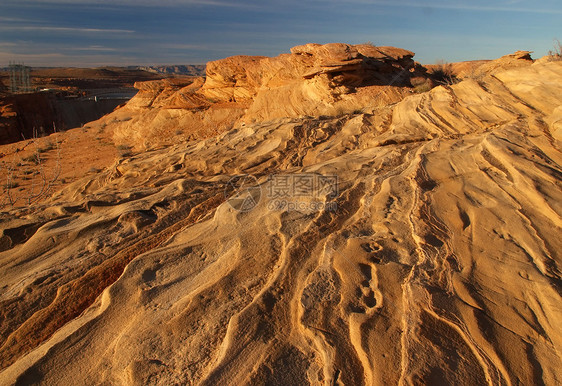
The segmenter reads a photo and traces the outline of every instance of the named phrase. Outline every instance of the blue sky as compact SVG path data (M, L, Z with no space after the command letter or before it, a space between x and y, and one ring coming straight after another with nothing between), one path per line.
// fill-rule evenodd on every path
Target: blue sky
M293 46L310 42L325 43L332 42L361 43L369 41L376 45L391 45L416 51L416 60L429 64L441 59L449 62L476 59L492 59L519 50L535 51L534 57L543 56L553 47L553 38L562 39L562 0L394 0L277 0L159 0L0 0L0 68L10 61L19 61L34 66L76 66L180 64L194 64L238 54L274 56L288 51Z

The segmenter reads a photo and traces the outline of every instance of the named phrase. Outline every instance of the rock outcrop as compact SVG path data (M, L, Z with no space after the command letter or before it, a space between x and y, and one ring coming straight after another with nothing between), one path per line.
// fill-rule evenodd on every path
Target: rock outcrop
M240 103L215 103L198 91L204 83L203 78L173 78L162 80L136 83L135 87L140 91L125 106L108 115L100 120L100 124L108 125L114 133L114 141L119 144L135 145L140 148L149 148L172 144L183 141L207 138L230 129L243 114L245 105Z
M514 68L523 67L533 64L534 61L531 56L532 52L528 51L517 51L517 52L503 56L501 58L485 63L474 71L473 75L479 76L492 75L495 73Z
M413 60L414 53L400 48L334 43L325 45L311 44L293 47L290 53L275 57L235 56L208 63L206 78L174 79L136 83L140 91L123 109L105 118L103 122L113 125L115 142L135 145L141 149L165 144L169 145L187 139L203 139L242 125L269 121L283 117L336 116L353 112L374 112L383 107L400 101L418 90L417 86L428 89L437 85L431 73ZM450 65L451 75L458 79L467 78L476 79L512 68L530 66L533 62L528 51L519 51L496 60L467 62Z
M410 70L419 70L412 59L414 55L412 52L391 47L376 47L369 45L351 45L334 43L325 45L308 44L291 48L291 54L285 54L275 58L238 56L207 63L207 79L201 91L207 97L223 101L241 101L255 98L261 90L269 91L291 85L304 85L316 91L317 102L331 102L335 97L354 92L356 87L364 87L376 85L391 86L409 86ZM402 77L394 78L403 71L407 71Z
M436 71L447 72L445 75L451 77L451 80L476 79L499 72L513 68L529 66L534 63L530 51L517 51L514 53L506 55L494 60L478 60L450 63L433 64L425 65L431 75ZM545 57L539 60L543 61L549 57Z
M424 75L424 69L413 61L414 52L391 47L377 47L370 45L351 45L334 43L325 45L308 44L291 48L291 53L272 58L239 56L212 62L207 65L207 79L200 92L209 98L220 101L249 102L249 107L243 118L245 122L265 121L282 117L296 117L306 115L328 115L332 116L351 111L371 108L396 102L404 97L411 87L410 78Z
M285 117L318 116L322 115L335 116L354 111L367 111L399 101L411 93L411 78L425 79L425 69L413 61L414 52L392 47L377 47L365 44L357 45L335 43L326 45L308 44L292 48L290 54L283 54L277 57L235 56L208 63L206 69L206 77L203 85L200 79L183 84L168 80L136 84L141 91L126 107L108 120L115 118L121 122L126 110L137 116L131 122L116 125L116 142L132 141L136 145L147 147L154 143L161 143L162 138L174 138L174 131L182 132L189 138L203 138L226 130L238 125L265 121Z

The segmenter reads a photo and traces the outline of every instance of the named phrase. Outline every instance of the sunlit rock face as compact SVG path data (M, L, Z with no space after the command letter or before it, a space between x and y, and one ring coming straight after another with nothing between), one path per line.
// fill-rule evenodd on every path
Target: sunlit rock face
M277 58L228 58L210 65L207 79L178 84L147 83L131 105L115 112L109 119L120 119L121 136L148 138L175 111L210 119L229 107L239 115L233 128L204 139L183 141L121 159L112 166L71 184L36 207L0 213L0 383L91 384L335 384L362 385L417 384L493 385L561 383L562 301L562 165L562 62L526 63L414 95L407 84L408 76L422 76L407 51L388 48L338 45L305 45ZM372 101L367 110L314 115L335 106L349 106L362 98ZM397 103L377 105L381 97ZM390 82L399 73L407 76Z
M322 115L335 116L356 111L369 111L398 101L412 93L411 79L421 82L427 79L426 70L412 60L414 53L398 48L335 43L326 45L310 44L294 47L289 54L283 54L277 57L235 56L208 63L206 69L206 78L168 79L158 81L140 82L135 85L140 91L125 107L105 121L115 126L115 141L121 143L131 143L139 147L151 147L170 141L176 132L183 132L189 139L202 139L243 124L263 122L286 117L318 116ZM132 119L126 118L127 111Z

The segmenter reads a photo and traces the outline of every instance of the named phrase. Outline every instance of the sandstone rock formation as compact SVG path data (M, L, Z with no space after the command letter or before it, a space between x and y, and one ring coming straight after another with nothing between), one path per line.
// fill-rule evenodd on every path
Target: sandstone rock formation
M14 210L2 214L0 251L0 383L91 384L448 384L471 385L560 384L562 269L560 232L562 227L562 61L513 68L408 97L396 104L373 109L373 113L354 113L320 117L288 117L246 124L205 140L180 143L120 160L112 168L72 184L30 213ZM124 112L147 114L151 106L198 106L206 112L205 94L233 103L255 103L267 92L280 96L291 78L260 74L263 63L243 75L229 75L211 64L211 80L229 82L227 93L207 83L202 94L188 88L198 84L149 84ZM312 96L333 90L344 100L355 76L370 77L369 60L389 70L411 56L407 53L364 54L361 48L330 47L333 64L323 58L324 47L305 46L277 61L314 64L290 67L264 57L254 60L300 72ZM303 178L337 178L337 188L285 196L285 207L272 195L278 176L284 182ZM243 189L232 189L233 176L254 175ZM243 69L247 59L231 58L232 65ZM240 212L240 202L252 205Z
M494 73L503 71L508 69L520 67L525 67L533 63L533 59L531 57L531 51L517 51L517 52L503 56L496 60L487 62L480 66L471 73L473 74L465 74L478 77L488 75L493 75Z
M120 122L123 115L129 114L136 117L131 122L117 125L115 139L119 143L128 141L143 148L162 142L163 138L174 138L174 131L184 131L190 139L206 137L240 125L286 117L317 116L323 115L334 116L355 111L366 111L398 101L411 92L410 78L425 78L425 69L413 61L414 52L391 47L375 47L371 45L352 45L335 43L325 45L309 44L292 48L291 53L272 58L264 57L236 56L208 63L204 84L199 80L184 84L173 84L169 81L160 81L136 84L141 91L125 108L105 121L111 123L114 117Z
M244 105L239 103L213 103L198 91L203 84L203 78L184 78L172 79L135 83L140 92L128 102L124 107L101 119L102 124L109 125L114 133L114 142L119 143L132 144L142 148L148 148L164 144L172 144L178 142L177 135L182 134L182 140L190 140L206 138L232 128L234 124L242 115L244 111Z
M212 62L207 65L207 79L201 91L207 97L224 101L240 101L256 99L258 95L269 99L273 90L302 87L302 92L308 91L305 96L317 103L326 103L335 102L337 98L355 92L357 87L366 87L376 85L401 87L409 84L409 70L419 70L412 59L414 55L412 52L391 47L376 47L369 45L333 44L309 44L291 48L291 54L285 54L274 58L238 56ZM392 77L403 71L407 72L393 81Z
M445 63L425 65L429 73L433 78L435 71L445 71L455 80L470 79L477 80L487 75L492 75L496 72L500 72L509 69L519 67L524 67L532 64L535 62L531 57L531 51L518 51L495 60L478 60L450 63ZM548 57L539 59L544 62Z

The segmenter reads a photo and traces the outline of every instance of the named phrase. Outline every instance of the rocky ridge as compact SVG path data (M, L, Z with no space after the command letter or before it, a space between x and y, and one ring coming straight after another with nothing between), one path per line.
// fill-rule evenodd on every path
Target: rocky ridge
M365 112L353 111L332 116L293 116L248 123L203 140L184 142L124 159L96 175L73 183L25 216L17 210L2 214L0 265L3 281L0 297L0 379L1 383L90 384L98 383L149 384L541 384L560 384L562 273L560 234L562 226L562 62L528 63L441 87ZM198 79L188 84L144 84L145 91L122 112L143 114L153 106L207 106L202 89L230 104L248 103L248 112L266 87L284 96L285 80L275 84L251 71L230 82L223 94ZM327 76L338 77L342 69L369 75L342 51L343 59L332 64L295 53L281 60L317 62L294 83L318 82L321 95L342 86L324 82ZM273 194L277 175L287 179L336 177L338 189L285 197L288 203L305 205L283 208ZM255 177L237 194L229 187L240 175ZM346 87L354 78L345 71ZM240 211L240 202L253 204Z
M130 141L137 146L146 148L163 142L165 137L172 144L178 128L187 138L196 139L208 137L240 125L286 117L318 116L322 115L335 116L355 111L371 110L400 100L411 92L411 79L422 82L426 79L425 69L413 61L414 52L392 47L375 47L371 45L352 45L336 43L327 45L309 44L292 48L291 53L272 58L262 57L236 56L208 63L206 70L206 78L183 83L167 80L136 84L141 91L123 110L107 117L107 123L115 118L121 122L121 116L129 114L133 120L115 126L115 140L120 143Z

